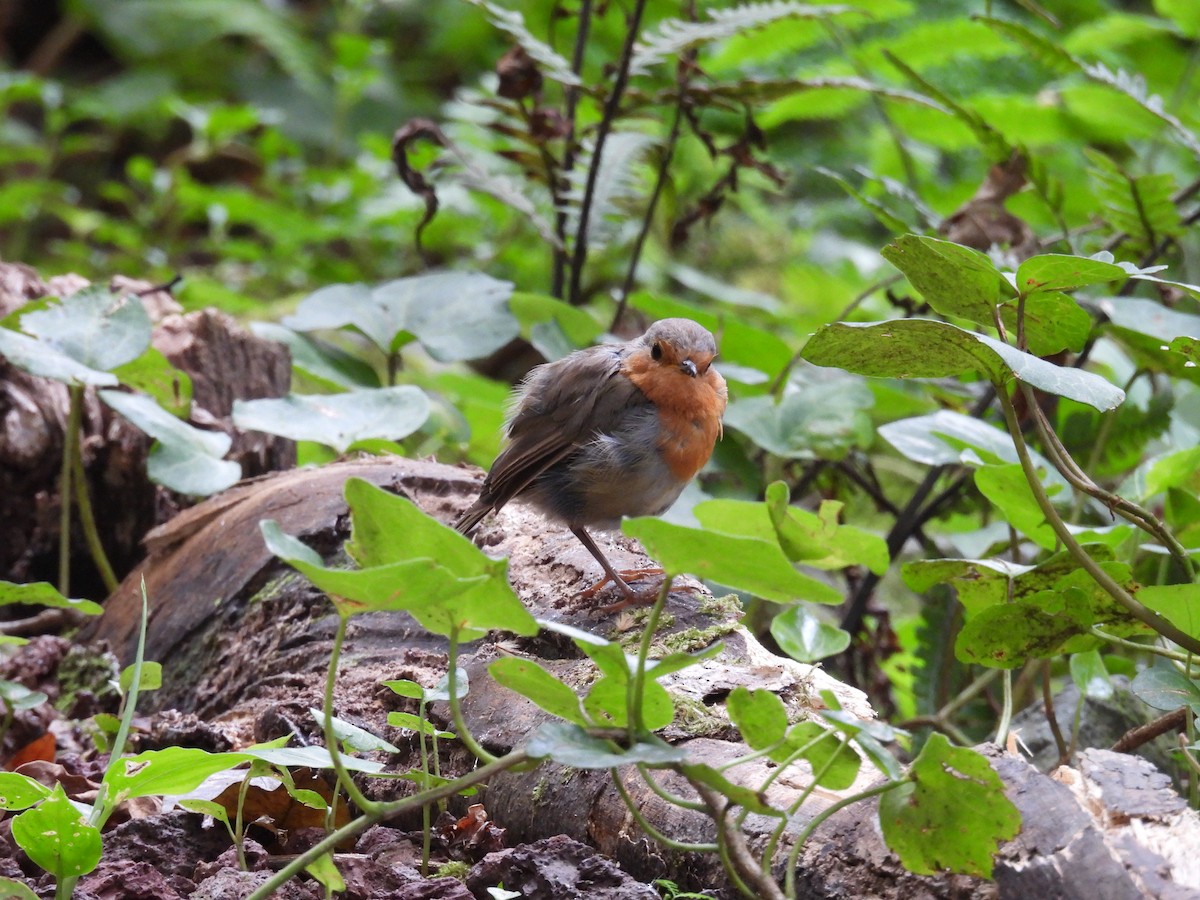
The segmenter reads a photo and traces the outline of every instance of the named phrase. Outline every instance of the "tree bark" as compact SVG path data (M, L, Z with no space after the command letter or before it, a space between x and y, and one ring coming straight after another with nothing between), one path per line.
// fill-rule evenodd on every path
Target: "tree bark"
M109 285L115 293L136 293L155 323L153 345L193 380L193 402L190 421L198 427L226 431L234 440L229 458L241 464L244 478L295 465L294 442L271 436L234 430L230 418L233 400L284 396L290 384L290 357L282 345L255 337L219 311L184 314L171 295L148 284L118 277ZM28 375L0 357L0 579L18 582L57 581L60 497L58 487L68 406L68 387L60 382ZM152 442L146 435L106 406L90 388L85 393L81 439L86 480L103 546L119 577L129 572L142 557L141 539L149 529L170 519L193 501L149 482L145 462ZM13 314L30 301L47 296L67 296L89 285L80 276L68 275L43 281L31 267L0 262L0 318ZM101 599L106 594L78 527L72 527L72 595Z

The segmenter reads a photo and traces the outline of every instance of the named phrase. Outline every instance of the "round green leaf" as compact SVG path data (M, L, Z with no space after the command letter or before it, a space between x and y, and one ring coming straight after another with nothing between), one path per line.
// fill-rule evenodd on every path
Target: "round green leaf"
M239 429L265 432L296 440L307 440L324 444L343 454L355 441L371 439L399 440L411 434L425 422L430 412L429 398L420 389L410 385L350 391L341 394L305 396L293 394L283 398L234 401L233 422Z
M1125 280L1128 276L1124 269L1110 262L1068 255L1047 254L1029 258L1021 263L1016 274L1016 288L1024 294L1039 292L1069 291L1090 285Z
M21 327L23 331L79 363L92 369L107 371L139 358L151 343L152 325L140 298L135 295L116 296L106 289L93 287L79 292L45 308L21 316Z
M881 255L903 272L932 308L943 315L961 317L982 325L992 325L994 310L1003 290L1006 298L1011 292L998 270L987 256L979 251L947 241L909 233L897 239L883 249Z
M798 605L785 610L773 619L770 628L771 634L784 652L800 662L813 663L842 652L849 646L851 637L847 632L831 624L822 621L802 606Z
M48 378L68 384L78 384L98 386L115 386L119 379L111 373L97 370L82 364L42 342L6 328L0 327L0 355L15 367L32 375Z
M726 710L732 722L738 729L747 745L756 750L779 742L784 738L788 725L787 713L782 701L775 693L764 689L750 690L743 686L738 686L729 695L726 701Z

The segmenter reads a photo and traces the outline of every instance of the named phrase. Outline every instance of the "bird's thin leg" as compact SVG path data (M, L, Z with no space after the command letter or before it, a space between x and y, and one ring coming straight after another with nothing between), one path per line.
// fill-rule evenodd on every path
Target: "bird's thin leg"
M614 582L629 603L645 603L645 598L631 587L622 575L626 577L653 574L662 574L662 568L641 569L623 573L617 572L612 566L589 534L583 528L571 528L572 532L600 564L606 575L605 579L581 592L579 596L586 597L592 596L610 580Z

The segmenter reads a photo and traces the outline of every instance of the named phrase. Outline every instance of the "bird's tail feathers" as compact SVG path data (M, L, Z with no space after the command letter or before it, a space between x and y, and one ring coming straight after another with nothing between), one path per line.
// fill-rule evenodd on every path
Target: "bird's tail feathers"
M453 524L452 528L465 535L469 535L479 523L494 507L490 504L476 503L462 514Z

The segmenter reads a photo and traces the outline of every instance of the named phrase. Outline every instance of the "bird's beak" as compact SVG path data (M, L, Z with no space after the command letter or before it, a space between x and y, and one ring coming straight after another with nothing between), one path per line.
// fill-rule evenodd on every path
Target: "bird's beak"
M697 377L698 371L695 363L689 359L684 359L679 365L680 370L691 378Z

